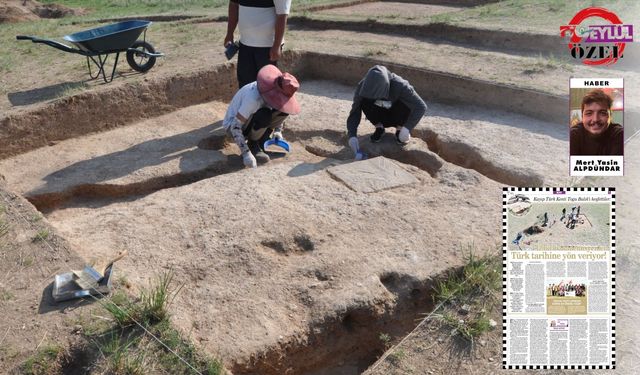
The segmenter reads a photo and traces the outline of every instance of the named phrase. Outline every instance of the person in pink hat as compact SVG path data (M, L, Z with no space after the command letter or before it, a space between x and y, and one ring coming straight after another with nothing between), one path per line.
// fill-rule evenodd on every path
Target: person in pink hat
M265 163L270 160L269 156L264 152L263 143L271 137L281 139L284 120L290 115L297 115L300 111L300 106L295 96L299 86L298 80L291 74L281 72L275 65L267 65L259 70L256 81L243 86L234 96L229 106L223 121L223 126L230 134L240 149L245 167L257 168L258 162Z

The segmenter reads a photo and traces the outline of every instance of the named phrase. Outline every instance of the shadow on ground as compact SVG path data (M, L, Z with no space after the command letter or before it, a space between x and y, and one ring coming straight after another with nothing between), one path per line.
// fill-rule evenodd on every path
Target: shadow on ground
M77 81L75 82L65 82L53 85L30 90L11 93L7 95L10 102L13 106L24 106L46 101L64 96L68 91L82 89L89 87L85 81Z

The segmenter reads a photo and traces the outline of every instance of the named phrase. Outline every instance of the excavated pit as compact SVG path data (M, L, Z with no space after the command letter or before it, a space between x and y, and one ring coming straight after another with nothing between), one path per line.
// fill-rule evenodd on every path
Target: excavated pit
M361 374L385 351L388 344L379 338L381 333L389 335L392 341L397 341L413 329L423 313L433 308L432 300L433 280L418 280L410 275L389 272L379 275L379 281L387 292L387 298L381 298L364 304L349 306L328 316L322 321L309 326L307 335L296 336L264 351L253 357L246 363L236 364L230 370L237 375L305 374L309 375L352 374Z
M483 197L488 190L498 193L501 184L522 185L552 183L564 175L566 160L537 157L527 147L542 147L566 156L566 136L562 126L533 118L537 113L530 108L546 107L545 118L562 118L567 100L540 93L397 65L387 66L411 82L430 107L429 114L415 129L412 143L403 148L396 145L391 132L377 145L367 141L373 128L364 118L359 129L361 145L371 158L386 157L415 177L416 183L364 194L349 188L325 171L330 166L347 166L353 156L346 145L345 124L355 86L375 60L307 53L286 55L282 65L298 76L302 84L299 96L304 112L288 120L285 134L294 146L291 155L274 154L275 161L254 171L243 169L234 144L227 141L219 123L235 87L232 64L139 84L115 86L77 95L2 119L0 168L10 187L33 202L86 259L91 255L106 255L114 248L130 248L131 257L120 267L134 284L149 279L157 265L174 268L177 275L188 284L176 302L175 323L186 332L206 351L220 354L234 374L360 374L385 350L381 332L398 339L414 327L418 317L432 308L431 290L435 279L462 264L462 256L453 251L454 243L492 244L500 226L499 201ZM527 137L523 144L512 144L519 137ZM240 208L231 204L237 199L244 203ZM530 157L526 162L511 155ZM266 223L257 212L271 219Z

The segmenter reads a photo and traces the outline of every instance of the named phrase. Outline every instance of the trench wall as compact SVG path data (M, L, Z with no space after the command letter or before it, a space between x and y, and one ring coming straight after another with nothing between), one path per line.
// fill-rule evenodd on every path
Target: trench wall
M288 19L288 24L300 29L321 30L333 29L338 30L367 32L383 34L394 34L467 45L483 48L526 54L540 54L545 55L554 54L568 57L567 45L559 35L535 34L497 30L481 29L451 25L442 23L433 23L421 25L417 24L397 24L378 22L374 20L352 21L336 21L316 19L304 16L293 16Z
M432 101L450 104L469 104L519 113L542 120L554 122L564 126L568 121L568 98L530 90L524 89L437 72L391 63L384 63L390 70L408 80L416 90L427 102ZM306 68L307 78L330 79L354 87L362 78L370 67L378 63L373 59L320 54L309 52L306 57L307 61Z

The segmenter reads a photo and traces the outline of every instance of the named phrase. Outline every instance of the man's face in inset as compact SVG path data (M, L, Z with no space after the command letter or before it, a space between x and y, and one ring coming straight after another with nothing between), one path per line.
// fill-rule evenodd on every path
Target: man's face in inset
M595 136L600 135L606 131L610 123L610 111L605 103L594 102L584 106L582 114L582 121L585 129L591 134Z

